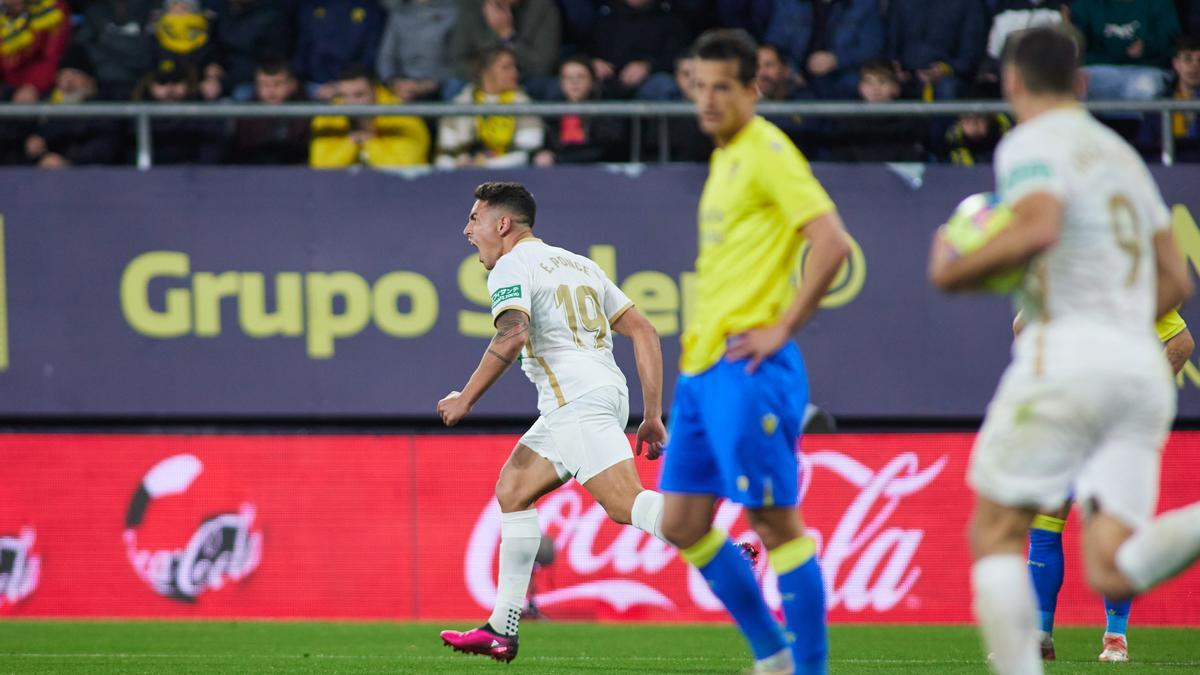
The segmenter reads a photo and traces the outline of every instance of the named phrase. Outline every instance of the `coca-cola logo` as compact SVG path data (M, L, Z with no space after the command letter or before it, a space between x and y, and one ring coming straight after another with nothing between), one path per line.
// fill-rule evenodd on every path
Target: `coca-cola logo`
M809 523L808 534L816 540L826 586L827 608L841 607L851 612L887 612L903 601L921 576L921 567L914 561L925 535L924 529L898 526L890 521L905 498L922 491L941 474L949 460L943 455L923 468L915 452L899 452L877 470L840 451L819 451L801 455L801 494L807 493L819 469L824 483L827 473L857 492L831 528ZM599 534L608 517L599 503L587 505L583 493L566 487L544 498L537 506L542 532L553 533L559 562L568 566L578 582L539 593L534 600L540 608L581 600L602 603L621 613L639 605L669 610L677 607L655 578L678 558L675 549L630 526L603 545ZM483 608L491 608L496 596L493 567L500 540L500 509L492 499L477 519L464 558L464 576L470 596ZM758 538L740 519L744 507L725 500L717 509L713 524L730 532L732 540L759 543ZM687 598L699 609L716 612L723 608L696 569L688 569ZM768 604L776 609L781 605L776 580L763 555L758 570ZM831 482L819 489L847 490Z
M139 532L153 515L155 500L186 493L204 470L204 464L193 454L178 454L162 460L148 471L131 499L123 538L128 559L140 579L162 596L191 603L207 590L219 590L228 583L241 581L259 567L262 556L262 532L255 523L256 509L252 503L242 501L234 512L223 512L199 518L200 522L186 539L180 536L181 546L170 548L152 548L139 545Z
M34 528L26 526L21 528L15 536L7 535L0 535L0 608L13 606L30 596L37 587L40 576L41 564L41 556L33 552L36 536Z

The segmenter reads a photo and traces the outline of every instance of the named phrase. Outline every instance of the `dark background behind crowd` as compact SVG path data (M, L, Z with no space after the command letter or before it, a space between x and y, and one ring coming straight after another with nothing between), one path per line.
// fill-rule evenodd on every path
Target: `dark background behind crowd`
M547 119L497 115L429 119L400 115L347 119L334 109L341 104L400 104L416 101L507 104L532 101L687 100L692 63L687 50L702 30L717 26L744 28L760 42L758 85L766 101L851 100L869 105L896 100L994 99L999 96L999 56L1008 34L1027 27L1071 22L1084 37L1090 100L1200 99L1200 0L573 0L0 0L0 100L21 103L83 103L91 101L200 102L329 102L329 114L310 119L155 119L152 123L154 164L308 164L314 167L510 166L630 160L630 121L569 115ZM965 115L954 119L782 117L774 120L814 159L833 161L941 161L967 165L989 162L998 140L1013 124L1004 115ZM131 126L122 120L53 118L42 120L5 120L0 128L0 164L48 167L132 162ZM641 136L643 156L655 157L665 139L672 161L705 161L712 147L691 119L676 118L663 139L650 121ZM1148 155L1161 148L1159 117L1130 114L1103 118ZM1200 122L1195 114L1177 113L1170 122L1180 161L1200 161Z

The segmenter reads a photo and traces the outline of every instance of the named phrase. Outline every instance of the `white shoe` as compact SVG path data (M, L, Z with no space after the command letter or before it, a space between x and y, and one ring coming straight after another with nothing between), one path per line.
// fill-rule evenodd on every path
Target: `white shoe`
M1098 657L1101 662L1129 662L1127 640L1125 635L1106 632L1103 637L1103 650Z
M794 665L790 648L786 648L764 659L757 660L751 672L754 675L793 675L794 671Z

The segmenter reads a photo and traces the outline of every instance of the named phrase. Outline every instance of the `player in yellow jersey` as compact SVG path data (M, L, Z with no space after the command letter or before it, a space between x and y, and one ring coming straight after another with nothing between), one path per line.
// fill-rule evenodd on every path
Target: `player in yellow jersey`
M1056 660L1056 653L1052 634L1057 601L1064 577L1063 530L1072 505L1069 500L1061 509L1044 511L1036 516L1031 526L1029 537L1028 562L1039 604L1041 627L1041 653L1044 660ZM1127 625L1131 607L1131 599L1117 600L1104 598L1106 628L1102 640L1102 650L1099 661L1120 662L1128 661ZM1187 362L1194 348L1194 340L1183 319L1177 311L1171 311L1158 320L1155 327L1158 338L1163 343L1166 356L1174 373L1178 374ZM1014 333L1019 333L1024 325L1019 313L1014 322Z
M686 328L661 487L665 495L663 533L696 566L738 624L750 644L759 673L825 673L827 655L824 589L813 540L806 536L799 512L797 445L808 396L808 384L800 351L790 339L810 319L851 247L832 201L811 173L808 163L784 133L755 113L756 44L744 31L716 30L704 34L696 44L693 89L700 125L717 146L700 202L695 317ZM762 540L778 579L788 634L773 619L749 567L723 531L712 528L713 505L719 496L747 506L749 522ZM796 289L793 282L804 240L809 244L803 283Z

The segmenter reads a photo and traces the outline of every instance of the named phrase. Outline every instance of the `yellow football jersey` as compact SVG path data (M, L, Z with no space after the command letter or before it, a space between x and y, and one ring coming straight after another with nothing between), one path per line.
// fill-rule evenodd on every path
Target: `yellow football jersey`
M1173 310L1162 317L1157 321L1155 327L1158 337L1161 342L1166 342L1180 333L1188 327L1177 311Z
M688 375L703 372L721 359L729 336L779 321L795 294L794 279L803 237L801 227L816 217L834 211L834 204L811 172L808 162L786 135L763 117L755 117L724 147L715 151L710 161L710 172L699 203L699 252L696 264L696 298L692 318L682 337L681 370Z

